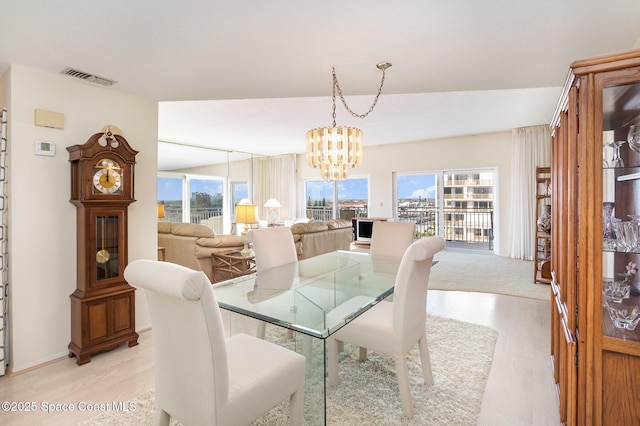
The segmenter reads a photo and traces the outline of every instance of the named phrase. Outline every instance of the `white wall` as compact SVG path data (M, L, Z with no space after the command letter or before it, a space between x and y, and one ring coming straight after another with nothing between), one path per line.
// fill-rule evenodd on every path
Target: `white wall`
M157 139L157 101L117 92L117 87L108 88L77 80L61 75L44 73L20 66L13 65L2 75L5 103L9 110L9 253L11 369L17 371L66 355L70 337L70 295L76 287L76 209L70 202L70 168L66 147L84 143L107 124L119 126L131 147L139 151L136 159L135 194L137 201L129 207L129 260L140 258L155 259L157 254L156 199ZM34 109L41 109L63 113L66 122L62 130L34 126ZM148 326L149 320L143 293L136 291L136 324L138 329ZM33 146L37 139L56 143L55 157L35 156Z
M393 172L424 172L444 170L485 169L490 167L496 171L496 183L494 222L496 228L494 234L494 252L504 256L508 256L508 236L511 219L511 159L512 155L511 132L494 133L387 145L371 147L365 147L362 165L350 171L350 176L368 176L370 189L369 212L370 217L393 217ZM319 170L308 167L305 158L302 154L298 159L298 216L304 216L304 178L319 178Z

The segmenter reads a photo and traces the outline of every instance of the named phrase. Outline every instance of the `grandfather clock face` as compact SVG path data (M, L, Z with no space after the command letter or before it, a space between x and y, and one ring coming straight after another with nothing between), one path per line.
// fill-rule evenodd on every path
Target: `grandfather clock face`
M101 158L93 168L92 193L95 194L110 194L117 195L122 193L123 181L124 177L123 176L124 172L117 162L109 158Z
M95 253L95 259L96 277L97 281L117 277L119 273L119 250L121 242L119 240L120 216L116 215L97 215L95 218L96 234L94 251Z

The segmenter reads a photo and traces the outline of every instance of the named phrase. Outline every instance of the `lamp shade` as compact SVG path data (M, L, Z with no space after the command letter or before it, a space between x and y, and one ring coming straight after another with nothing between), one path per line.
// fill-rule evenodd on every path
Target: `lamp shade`
M281 205L276 198L270 198L264 205L264 207L273 208L280 208L281 206Z
M164 204L157 204L157 218L165 218L165 215Z
M257 223L255 213L255 205L247 204L237 204L236 207L236 211L235 222L238 223L249 224L253 224Z

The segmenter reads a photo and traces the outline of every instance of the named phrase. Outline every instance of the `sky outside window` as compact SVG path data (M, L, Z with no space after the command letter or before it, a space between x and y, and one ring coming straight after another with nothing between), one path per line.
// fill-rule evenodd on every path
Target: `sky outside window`
M403 199L436 198L436 177L432 174L427 175L417 174L415 175L402 175L398 176L398 198ZM368 199L368 188L369 180L366 178L353 178L338 182L338 193L340 199ZM330 201L333 197L333 183L320 180L307 180L307 199L316 200L320 200L325 199Z
M397 199L413 199L424 198L432 199L436 197L436 176L432 174L417 174L415 175L399 175L397 178L397 190L398 192Z
M183 179L181 178L157 177L157 201L173 201L182 199L182 191Z
M220 180L198 179L190 179L190 189L192 194L198 192L213 195L219 194L223 195L223 182Z
M184 179L180 177L175 178L171 177L157 177L157 197L158 201L174 201L182 199L182 192ZM190 185L191 193L198 192L204 193L212 195L219 194L223 194L223 184L222 180L201 179L190 179Z

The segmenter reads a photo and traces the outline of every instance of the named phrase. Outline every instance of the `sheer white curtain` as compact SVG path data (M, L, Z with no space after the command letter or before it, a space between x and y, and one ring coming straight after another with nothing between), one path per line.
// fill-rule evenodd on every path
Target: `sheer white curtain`
M270 198L275 198L281 204L277 220L280 222L287 219L291 219L295 217L296 172L296 161L294 153L280 156L255 158L253 161L253 203L256 205L260 220L266 220L268 217L269 209L263 206Z
M514 129L512 133L513 147L511 203L512 216L509 249L510 257L519 259L534 260L534 227L537 219L535 211L535 167L549 167L551 160L551 136L550 127L546 125L537 126Z
M7 229L8 219L7 204L7 163L7 108L2 108L0 133L1 137L0 156L0 188L0 212L2 220L0 226L0 269L2 273L2 278L0 286L0 376L5 374L6 366L9 362L8 337L8 288L9 284L8 279L8 258Z

